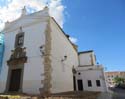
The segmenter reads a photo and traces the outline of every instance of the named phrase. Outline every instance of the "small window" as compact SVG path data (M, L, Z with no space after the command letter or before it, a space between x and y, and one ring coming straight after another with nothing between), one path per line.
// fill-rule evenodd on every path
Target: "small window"
M92 83L91 80L88 80L88 87L92 87Z
M23 46L24 38L24 33L20 33L16 35L15 46L16 47L22 47Z
M96 84L99 88L101 85L100 80L96 80Z

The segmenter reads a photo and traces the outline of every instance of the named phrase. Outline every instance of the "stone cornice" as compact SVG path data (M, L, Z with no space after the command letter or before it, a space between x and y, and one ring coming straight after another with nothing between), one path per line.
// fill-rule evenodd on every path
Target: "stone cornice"
M36 12L32 14L31 14L21 17L16 20L11 22L7 22L5 23L5 27L3 31L5 33L7 33L15 30L19 28L20 26L25 27L35 24L41 22L46 22L48 20L49 16L48 10L42 10L37 12Z
M8 66L16 65L26 63L27 62L27 58L25 48L17 47L19 48L17 48L14 50L13 50L10 58L7 62Z
M12 59L8 61L7 62L8 66L17 65L18 64L22 64L27 62L27 57L21 57L16 59Z
M33 25L44 22L47 22L48 19L46 18L47 19L43 19L30 22L32 23L27 23L18 25L14 24L10 24L15 28L10 28L11 26L4 29L2 32L7 33L15 31L19 29L21 25L22 28L26 28Z

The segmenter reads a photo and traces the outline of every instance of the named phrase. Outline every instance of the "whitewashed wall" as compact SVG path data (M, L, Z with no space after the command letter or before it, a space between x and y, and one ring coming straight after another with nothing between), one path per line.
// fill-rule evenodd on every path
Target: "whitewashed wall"
M96 64L96 60L95 57L94 52L86 52L88 53L83 53L79 54L79 60L80 64L79 62L80 66L84 66L85 64L85 66L89 65L87 66L94 65Z
M42 87L41 82L42 78L43 80L44 78L42 75L44 72L43 57L41 57L40 48L41 45L45 45L45 36L46 22L41 23L37 24L36 24L26 28L25 30L24 45L26 48L28 58L28 62L25 65L24 71L23 86L23 92L28 93L39 94L39 88L41 88Z
M52 83L51 81L52 85L52 90L51 88L52 93L56 93L60 92L71 91L73 90L73 76L72 69L73 65L74 67L78 66L78 57L77 53L67 38L64 34L59 28L53 20L51 18L50 22L51 26L52 33L51 31L52 39L52 53L51 51L52 57L51 55L52 59ZM62 58L63 60L65 55L67 56L67 59L63 62L61 62Z
M40 13L33 14L28 16L24 16L24 17L17 20L13 22L8 24L4 31L5 31L5 53L3 62L2 71L0 77L0 93L3 92L4 92L6 85L8 71L8 67L6 61L9 60L11 54L11 50L15 49L14 48L15 41L15 37L19 30L19 29L21 25L24 33L25 31L24 38L24 47L26 47L26 50L28 59L27 63L25 63L24 69L23 86L23 92L26 93L39 94L39 88L41 88L44 86L41 84L41 80L45 78L42 75L44 72L43 58L41 56L40 50L40 46L45 44L45 31L47 22L46 21L48 17L45 17L47 18L41 16L43 12L38 12ZM47 15L46 14L45 12L43 16ZM34 17L36 16L37 18ZM38 18L40 17L41 19Z
M91 66L87 68L86 66L86 68L82 67L77 67L77 69L76 80L80 80L79 79L83 81L83 89L87 91L96 91L107 92L107 88L104 75L103 69L99 67L94 66ZM101 84L101 86L99 87L97 87L96 82L96 80L100 80ZM88 87L88 80L91 80L92 84L92 87ZM77 85L77 91L78 89L78 83ZM80 72L80 76L79 74ZM77 84L77 81L76 82Z

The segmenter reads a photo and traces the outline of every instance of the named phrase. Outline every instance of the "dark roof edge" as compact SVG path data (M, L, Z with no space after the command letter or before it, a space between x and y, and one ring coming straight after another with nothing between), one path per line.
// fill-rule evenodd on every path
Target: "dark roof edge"
M78 54L88 53L93 52L95 52L93 50L90 50L86 51L78 52Z
M105 71L105 73L125 73L125 71Z

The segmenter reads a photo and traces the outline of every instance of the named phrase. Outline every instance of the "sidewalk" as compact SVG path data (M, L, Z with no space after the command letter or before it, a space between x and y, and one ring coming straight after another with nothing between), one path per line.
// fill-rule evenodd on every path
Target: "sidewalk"
M112 99L112 93L108 92L110 93L106 92L105 93L101 93L98 97L97 99Z

